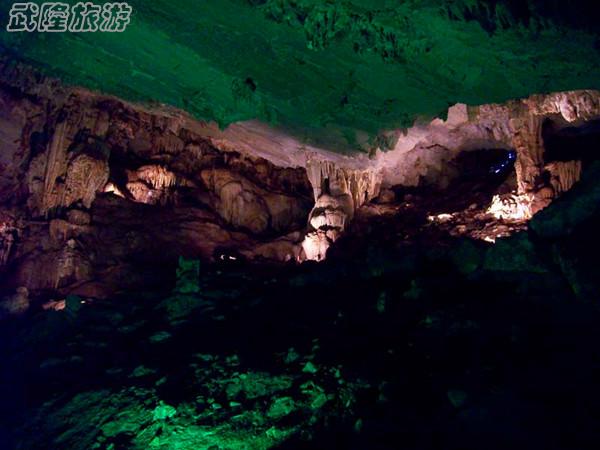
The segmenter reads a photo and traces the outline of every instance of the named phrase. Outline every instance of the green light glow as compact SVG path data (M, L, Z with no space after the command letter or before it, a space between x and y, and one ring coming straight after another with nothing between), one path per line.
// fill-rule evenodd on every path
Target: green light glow
M243 0L196 1L190 0L129 0L135 14L125 33L0 33L0 48L13 60L25 61L64 81L137 101L160 102L182 108L200 118L214 120L223 125L238 121L255 118L289 127L308 139L347 145L359 145L358 129L373 136L381 130L410 125L416 117L443 114L451 103L477 104L498 102L535 93L600 87L600 54L595 47L595 37L587 32L558 27L569 16L563 11L550 11L547 17L529 1L531 18L522 20L508 8L490 11L479 1L325 2L314 0L272 0L255 2ZM0 10L4 15L12 1L0 0Z

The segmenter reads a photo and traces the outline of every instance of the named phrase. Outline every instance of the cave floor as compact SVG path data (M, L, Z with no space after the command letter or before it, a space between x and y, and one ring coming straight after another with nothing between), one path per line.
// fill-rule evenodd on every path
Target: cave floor
M600 313L589 304L574 301L562 279L547 275L467 276L439 262L422 266L414 261L417 253L406 252L401 260L358 261L341 265L335 258L323 264L273 269L230 265L200 268L200 284L181 282L173 293L131 293L106 301L89 302L69 297L66 309L33 315L1 328L2 422L9 424L1 433L6 448L101 449L174 448L355 448L359 449L430 448L587 448L600 436L600 389L596 381L600 367Z
M509 183L502 183L503 179L490 177L489 179L461 180L445 189L412 188L404 189L395 193L396 201L389 203L370 202L358 210L347 231L330 251L339 255L344 254L347 258L354 257L358 247L368 247L373 245L399 247L414 245L419 245L425 248L441 245L451 245L452 241L458 238L464 238L493 243L498 239L509 237L516 233L528 230L528 220L522 218L516 219L497 218L488 211L495 195L504 195L513 193Z
M181 259L176 273L165 265L162 279L153 280L163 289L130 291L102 301L72 296L2 324L0 328L0 448L61 450L337 448L348 449L504 449L508 448L595 449L600 435L600 348L600 314L597 283L600 215L598 210L600 165L595 163L574 188L533 219L523 231L492 243L451 234L464 214L480 215L486 200L474 200L476 208L442 196L428 204L413 193L400 205L373 205L359 213L345 235L336 242L325 262L271 266L247 263L240 259L210 265ZM423 229L428 215L462 211L444 227L435 221ZM495 223L489 219L472 222L473 229Z

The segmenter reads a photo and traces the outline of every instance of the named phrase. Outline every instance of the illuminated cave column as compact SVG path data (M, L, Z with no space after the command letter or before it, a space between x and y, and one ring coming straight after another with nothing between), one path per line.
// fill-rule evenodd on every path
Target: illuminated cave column
M515 168L517 180L517 194L513 199L514 214L507 214L516 220L530 219L535 213L549 205L554 196L553 190L544 180L543 174L544 170L544 145L542 135L542 129L543 117L530 114L524 114L510 120L509 125L513 133L512 142L516 152Z
M517 154L515 165L518 187L518 195L534 192L541 180L544 162L544 149L542 135L542 118L538 116L529 115L524 117L514 118L510 120L510 126L513 132L513 145Z
M536 115L530 110L528 116L511 119L510 124L513 134L513 144L517 154L515 166L518 188L516 199L519 204L522 218L528 219L541 210L547 207L556 197L570 189L581 177L581 161L547 162L545 156L545 150L542 132L542 125L547 116L543 115ZM568 116L570 120L575 120L572 116Z
M379 195L382 177L381 171L369 167L362 169L351 169L337 166L333 161L308 160L307 165L307 174L313 188L315 200L315 205L309 216L309 230L302 244L303 249L307 260L320 261L324 260L328 249L337 240L353 217L356 210Z

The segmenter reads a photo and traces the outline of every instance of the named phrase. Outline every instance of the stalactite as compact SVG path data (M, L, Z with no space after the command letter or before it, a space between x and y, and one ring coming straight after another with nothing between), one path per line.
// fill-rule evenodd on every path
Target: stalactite
M56 184L59 180L64 179L67 169L67 148L68 144L65 140L66 128L67 124L63 120L56 128L49 146L46 163L46 169L44 179L44 188L41 196L42 200L41 205L42 210L40 212L45 215L52 209L63 204L63 199L64 191Z
M157 190L161 190L177 186L179 185L179 180L175 174L164 167L159 165L150 165L146 166L143 166L137 169L136 173L137 177L150 185Z
M575 183L579 181L581 177L582 167L581 161L575 160L573 161L566 161L564 162L558 161L547 164L544 168L551 174L550 182L554 190L555 195L558 195L571 189Z
M382 179L382 175L381 171L370 167L363 169L353 169L342 167L331 161L326 161L313 159L309 159L306 168L308 177L313 189L315 201L323 194L329 194L333 196L337 196L346 194L350 196L352 200L352 207L354 211L369 201L377 197L381 187Z

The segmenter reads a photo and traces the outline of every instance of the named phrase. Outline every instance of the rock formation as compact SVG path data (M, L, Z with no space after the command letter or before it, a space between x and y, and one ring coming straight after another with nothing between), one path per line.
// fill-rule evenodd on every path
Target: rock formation
M383 171L383 187L398 185L416 186L425 183L446 187L452 174L448 167L458 154L480 148L495 148L514 149L516 153L515 171L517 183L514 200L520 202L527 211L523 217L529 217L548 205L551 200L572 186L580 178L580 163L574 157L572 161L561 163L546 160L545 148L542 136L542 126L547 119L565 124L582 124L600 117L600 91L573 91L546 95L535 95L526 99L511 101L504 104L494 104L471 107L464 105L455 105L449 109L447 120L437 119L426 125L415 125L404 134L396 132L393 150L386 152L378 150L375 165Z
M386 142L386 151L376 145L370 153L342 154L303 143L292 135L257 122L238 123L222 131L213 123L198 122L183 112L162 106L144 107L77 88L68 88L51 79L36 76L19 65L2 71L0 95L2 166L0 177L0 271L8 291L24 285L34 292L45 289L101 296L119 287L145 285L153 268L166 262L175 266L179 256L214 260L235 251L244 259L278 262L325 259L329 247L347 231L357 212L373 201L392 211L398 203L394 189L416 187L446 188L462 176L459 155L480 149L514 149L516 154L514 191L501 193L481 207L498 220L525 221L578 181L583 167L579 160L551 161L546 158L542 133L544 121L553 120L560 125L578 124L600 117L600 92L581 91L533 97L512 102L471 107L459 104L449 108L447 120L437 119L427 124L418 123L408 130L383 131L378 142ZM478 209L451 217L478 217ZM458 224L456 233L464 235L465 226Z
M276 166L263 158L233 149L216 147L211 140L212 128L204 128L181 112L153 111L85 91L67 88L46 79L16 86L26 80L20 72L16 78L6 77L0 93L2 104L2 163L7 169L0 178L0 269L4 288L8 290L24 285L36 291L48 289L70 292L76 291L98 296L131 282L144 284L144 276L127 278L132 272L166 262L175 263L179 255L207 259L218 258L221 249L233 248L247 257L282 262L301 259L301 234L312 206L312 189L304 169Z
M381 183L381 171L372 168L360 170L340 167L329 161L314 160L310 159L307 164L307 174L313 188L315 200L315 205L309 216L309 231L302 245L307 259L319 261L325 258L328 248L337 240L349 221L351 221L356 210L379 195Z
M558 161L549 163L544 166L544 170L550 174L550 182L553 189L553 193L557 195L568 191L581 179L582 167L582 163L578 160L564 162Z

